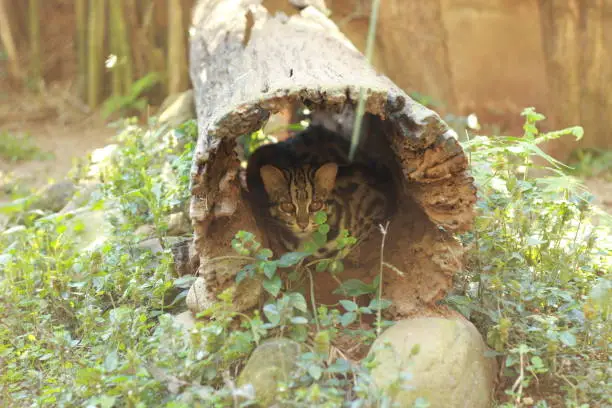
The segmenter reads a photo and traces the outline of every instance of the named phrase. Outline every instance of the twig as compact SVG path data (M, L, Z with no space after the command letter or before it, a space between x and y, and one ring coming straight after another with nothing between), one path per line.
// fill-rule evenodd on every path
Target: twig
M383 276L383 270L385 265L384 258L384 250L386 238L389 226L389 222L388 220L385 226L379 225L382 234L382 238L380 252L379 280L378 295L377 321L377 327L376 329L378 337L381 333L382 319L382 313L381 302L382 298Z
M359 98L351 140L351 144L349 154L349 160L352 161L355 155L359 140L363 116L365 111L365 89L360 86L360 91ZM373 51L378 14L380 0L372 0L372 10L370 15L368 35L366 45L365 56L367 61L371 63Z

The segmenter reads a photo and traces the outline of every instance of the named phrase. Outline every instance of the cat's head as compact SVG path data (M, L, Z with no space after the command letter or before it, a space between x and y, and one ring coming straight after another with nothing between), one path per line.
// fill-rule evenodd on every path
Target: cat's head
M317 168L307 165L302 167L282 170L271 165L261 166L260 173L268 198L270 215L279 223L297 235L309 234L316 230L315 215L318 211L327 211L327 201L334 187L338 168L336 163L327 163Z

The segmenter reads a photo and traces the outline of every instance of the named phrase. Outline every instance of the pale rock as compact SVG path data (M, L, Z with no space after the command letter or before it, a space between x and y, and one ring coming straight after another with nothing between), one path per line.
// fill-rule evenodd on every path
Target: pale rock
M158 117L159 123L166 123L173 127L177 126L188 120L192 119L196 117L194 97L193 90L189 90L182 93L168 96L162 104L160 111L161 112Z
M88 205L94 193L100 186L100 184L95 182L85 182L85 183L78 185L77 189L72 198L59 212L62 214L77 210L77 209Z
M278 382L289 382L291 378L292 372L296 369L299 356L305 351L303 345L295 341L284 338L278 338L265 341L254 350L238 378L237 383L239 387L245 387L250 385L254 388L255 394L255 398L262 407L267 407L272 405L278 392Z
M397 406L411 407L419 397L426 400L431 407L459 408L487 408L491 406L496 374L496 362L494 358L485 357L485 353L488 349L478 331L469 321L457 319L431 318L418 318L398 321L395 325L383 332L373 345L370 352L378 364L372 371L372 376L377 387L390 394ZM399 380L402 386L388 387Z
M186 299L186 303L188 308L192 313L196 314L208 308L213 304L210 298L206 289L206 285L205 281L202 277L198 277L192 285L189 290Z
M191 224L188 218L181 212L177 212L169 215L166 220L168 227L167 235L172 236L179 236L187 234L191 232Z
M29 209L56 212L60 211L69 201L73 196L76 190L76 185L71 181L65 180L63 181L51 184L44 187L36 193L30 206Z

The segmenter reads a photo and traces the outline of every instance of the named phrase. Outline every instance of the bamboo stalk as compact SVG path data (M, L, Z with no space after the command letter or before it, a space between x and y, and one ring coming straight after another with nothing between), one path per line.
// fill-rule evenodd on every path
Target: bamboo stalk
M12 78L15 79L21 78L20 69L18 62L18 56L13 35L11 28L10 19L8 15L5 0L0 0L0 39L7 54L9 65L9 72Z
M81 97L85 97L85 93L87 82L87 31L86 27L87 13L87 0L76 0L75 4L76 26L77 39L76 43L77 47L78 81L78 91Z
M29 36L30 50L30 75L36 89L38 89L41 78L41 66L40 43L40 0L29 0L28 15Z
M88 104L92 109L99 105L101 99L104 49L105 13L105 0L90 0L88 39L88 47L89 51L88 60L88 91L87 98Z
M140 78L145 75L146 71L143 53L141 24L138 18L140 14L135 0L126 0L124 4L126 8L126 18L131 29L129 34L131 39L131 59L133 63L133 69L132 78Z
M168 44L167 59L168 93L173 94L184 90L187 86L187 60L185 46L185 41L182 4L181 0L168 0Z
M114 65L109 67L111 70L112 92L112 96L119 96L123 94L122 89L122 57L120 42L123 40L120 38L119 27L119 23L118 23L122 16L121 4L121 0L109 0L109 8L110 20L109 25L110 53L114 55L116 59Z

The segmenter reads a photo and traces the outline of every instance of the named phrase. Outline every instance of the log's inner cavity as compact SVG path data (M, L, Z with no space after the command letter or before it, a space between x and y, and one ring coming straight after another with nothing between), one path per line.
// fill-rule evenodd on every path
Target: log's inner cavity
M383 259L396 270L387 268L385 281L410 280L412 276L420 281L430 267L435 269L431 262L431 234L437 235L430 220L410 194L411 187L405 178L400 165L400 159L392 149L393 125L375 115L365 114L363 125L363 134L359 142L360 153L366 155L371 162L388 170L391 181L387 194L393 205ZM268 145L300 137L301 126L291 126L303 122L310 122L309 130L323 126L341 139L339 150L349 147L352 128L352 112L346 108L341 114L324 111L309 112L303 105L296 108L289 108L272 115L261 131L239 137L236 141L236 148L241 164L240 176L244 199L250 206L260 229L264 234L264 244L271 248L277 256L286 251L270 230L265 212L268 198L263 187L259 169L270 159L276 163L282 163L284 158L257 153L267 150L274 152ZM317 301L327 304L332 304L344 296L333 292L338 288L338 280L357 279L371 283L380 272L382 233L377 228L345 260L345 271L337 279L328 274L317 274L315 285ZM414 303L420 303L417 293L412 293Z

